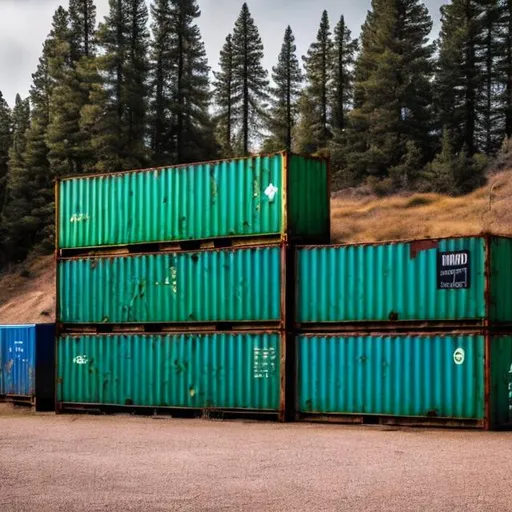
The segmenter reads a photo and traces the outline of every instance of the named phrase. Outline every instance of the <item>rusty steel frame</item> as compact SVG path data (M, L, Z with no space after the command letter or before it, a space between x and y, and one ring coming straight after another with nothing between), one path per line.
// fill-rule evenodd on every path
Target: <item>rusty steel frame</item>
M461 428L475 428L487 430L486 424L484 420L441 418L415 417L381 415L359 414L333 414L297 413L295 417L296 421L301 422L311 422L337 424L381 425L411 427L415 426L420 427Z

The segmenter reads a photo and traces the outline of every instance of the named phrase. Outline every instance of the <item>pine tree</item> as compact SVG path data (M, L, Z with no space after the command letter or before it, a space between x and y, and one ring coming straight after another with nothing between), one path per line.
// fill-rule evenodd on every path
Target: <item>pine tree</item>
M12 137L13 122L10 109L0 90L0 212L5 203L6 195L6 184L8 171L9 149L11 145Z
M430 164L428 164L423 172L423 178L428 189L435 192L454 195L457 194L466 194L475 188L482 185L484 180L483 177L487 161L482 155L469 156L464 148L458 152L453 144L455 140L450 130L445 127L443 131L442 146L441 151Z
M36 72L32 75L33 83L30 93L31 115L30 126L26 132L24 143L20 132L21 143L25 145L23 153L19 154L19 149L11 152L8 180L8 206L4 211L4 218L6 233L6 243L14 259L23 258L32 247L47 251L53 247L54 192L54 181L49 160L49 149L47 143L47 132L51 119L51 99L58 70L50 68L50 61L58 56L68 28L67 12L60 6L54 14L51 32L45 42ZM21 103L18 110L22 127L28 113L28 108Z
M362 49L356 71L355 96L356 107L351 114L351 127L347 136L347 170L349 174L360 178L366 175L386 177L392 168L402 163L407 151L408 142L412 141L426 160L431 146L431 79L433 71L433 59L434 46L428 40L432 26L432 21L424 4L419 0L372 0L372 10L369 14L362 33Z
M171 28L173 35L171 57L176 64L174 93L171 99L171 114L174 120L175 128L177 162L182 163L202 160L212 156L203 150L207 140L211 140L211 126L208 112L209 100L209 70L206 55L199 28L195 23L201 12L195 0L172 0Z
M61 176L79 173L94 166L95 156L91 146L90 133L82 128L81 121L84 110L91 100L91 95L95 85L101 83L96 69L95 52L95 20L96 10L92 0L70 0L70 7L66 29L62 29L48 62L50 75L54 85L52 92L50 114L50 122L47 133L47 142L49 149L49 159L52 172L55 176Z
M323 11L322 17L316 40L310 47L307 53L303 58L306 74L307 85L304 94L309 98L301 104L316 107L306 118L305 112L301 113L303 119L300 123L310 122L313 140L298 142L302 146L309 145L316 150L326 147L332 136L331 112L330 105L333 75L332 70L333 41L327 11Z
M69 0L69 7L70 30L71 52L71 60L75 63L84 58L95 57L95 36L96 14L96 7L93 0Z
M151 128L150 132L151 140L152 157L155 165L164 165L175 162L176 149L172 131L173 127L170 110L170 99L173 93L173 77L175 65L172 54L171 47L173 37L172 26L172 13L170 0L156 0L151 6L152 29L153 37L151 44L151 90L152 94L151 107Z
M512 138L512 0L498 0L498 23L499 31L497 55L496 60L496 70L500 93L497 101L499 112L504 124L503 130L506 139Z
M149 36L147 25L148 19L148 10L144 0L109 0L109 14L98 29L97 37L101 55L98 59L98 68L104 79L103 88L95 86L91 92L91 103L86 108L82 117L82 126L91 136L91 147L96 153L98 160L97 169L103 171L115 171L143 166L147 163L146 130L148 64L147 63Z
M300 113L299 120L294 131L294 150L299 153L304 154L309 154L317 152L317 145L314 141L316 140L316 134L314 129L318 111L317 107L310 96L304 92L300 95L299 104L299 109Z
M234 155L234 149L235 131L239 121L238 111L235 107L234 84L234 64L232 35L228 35L220 54L219 71L214 73L215 80L214 85L214 99L217 106L216 121L217 140L221 148L221 155L226 158Z
M28 98L24 100L17 94L12 114L12 143L9 150L8 157L8 172L6 182L5 200L0 206L0 230L1 236L0 249L0 265L12 260L18 248L14 243L13 230L15 227L14 222L19 222L20 216L25 214L28 210L28 203L21 204L12 197L13 187L15 179L22 176L25 169L24 156L26 145L26 134L30 124L30 106ZM15 240L19 243L20 239L16 236Z
M478 135L478 97L485 83L481 65L482 27L482 19L484 11L483 0L454 0L441 8L442 21L439 43L439 57L435 88L437 95L436 103L439 109L439 120L441 125L447 127L452 135L455 151L459 151L464 147L470 157L479 150Z
M265 108L268 97L268 88L267 71L262 67L263 54L263 44L258 30L250 13L247 3L244 3L240 14L235 24L232 41L233 45L233 109L236 115L240 116L241 128L240 126L241 153L245 155L249 153L251 142L258 136L265 123Z
M479 54L481 62L479 74L481 83L480 89L477 93L477 125L476 129L480 148L488 155L495 153L500 148L504 133L504 128L498 106L499 102L499 75L497 58L501 49L499 20L500 16L499 0L482 0L483 11L480 24L483 33Z
M62 18L59 22L59 29L54 31L52 47L47 57L49 79L52 84L46 138L48 149L48 159L52 175L58 177L78 172L79 166L74 154L74 147L76 143L75 138L79 129L80 101L74 93L75 78L71 50L71 34L69 28L69 14L61 8L60 14Z
M196 0L159 0L152 7L154 41L152 45L152 81L153 99L152 106L153 124L152 143L154 154L154 159L158 164L183 163L213 158L211 144L213 136L208 110L210 96L207 58L199 29L195 21L201 13Z
M68 120L70 129L64 140L68 149L68 157L72 168L67 170L67 173L92 172L96 165L96 154L92 146L92 134L83 120L94 100L95 91L103 85L97 68L96 49L96 7L93 0L70 0L69 10L70 28L70 52L72 68L68 74L66 81L62 83L62 91L60 95L55 94L63 113L63 118Z
M292 149L292 135L296 124L299 111L299 100L302 78L302 74L296 54L295 38L289 25L285 32L283 44L278 59L278 64L274 67L272 76L275 87L270 90L272 96L270 118L271 145L266 150Z
M357 39L351 39L351 31L347 28L343 15L335 28L334 34L333 55L333 76L331 93L332 113L332 126L334 131L341 131L345 129L347 125L347 119L346 115L352 104L353 92L353 78L354 80L353 66L355 62L355 55L358 45Z

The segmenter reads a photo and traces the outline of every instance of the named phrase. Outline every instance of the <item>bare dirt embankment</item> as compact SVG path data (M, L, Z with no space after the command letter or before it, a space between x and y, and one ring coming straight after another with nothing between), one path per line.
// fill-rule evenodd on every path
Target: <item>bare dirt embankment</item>
M332 241L343 243L466 235L475 235L485 232L512 236L512 170L491 176L487 185L466 196L455 198L434 194L399 195L382 198L362 194L360 190L346 191L332 198ZM0 276L0 324L47 322L55 320L55 267L52 255L33 259L9 273Z
M55 266L53 256L44 256L27 261L25 265L21 265L13 271L0 277L0 324L40 323L51 322L55 321Z

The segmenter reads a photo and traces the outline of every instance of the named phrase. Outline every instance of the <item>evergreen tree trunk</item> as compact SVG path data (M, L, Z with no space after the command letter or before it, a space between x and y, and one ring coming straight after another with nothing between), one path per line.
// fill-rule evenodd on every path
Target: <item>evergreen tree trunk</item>
M242 76L243 84L243 116L242 120L243 140L243 146L242 150L244 155L249 154L249 94L248 71L249 60L248 57L248 36L247 19L244 18L241 31L242 35L241 47L242 51L243 72Z

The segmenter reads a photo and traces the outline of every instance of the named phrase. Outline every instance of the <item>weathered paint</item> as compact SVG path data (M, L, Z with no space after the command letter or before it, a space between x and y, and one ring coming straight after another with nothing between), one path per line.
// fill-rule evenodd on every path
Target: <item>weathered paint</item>
M173 241L200 240L233 237L277 236L282 239L327 240L329 235L328 199L329 173L327 161L302 157L289 158L287 153L213 162L153 170L138 171L65 179L59 182L57 190L57 248L62 249L86 248ZM288 212L288 182L290 186L292 208Z
M441 322L474 321L484 325L488 322L512 322L512 272L510 265L512 254L512 239L501 238L473 237L391 243L336 246L315 246L299 248L297 256L297 321L302 324L378 322L436 321ZM469 289L438 289L438 258L440 253L469 251ZM491 275L487 278L488 268Z
M481 335L463 334L411 334L407 335L394 335L298 336L298 412L306 414L369 415L485 421L485 337ZM492 398L497 408L492 415L502 423L508 422L508 390L501 386ZM507 343L502 343L502 354L507 356L503 366L508 372L512 359L510 338ZM506 374L498 366L490 369L498 380Z
M240 249L225 249L118 257L62 259L58 263L58 322L67 323L174 323L229 322L276 323L284 321L283 255L284 247L278 245Z
M64 336L58 339L57 388L59 408L74 404L88 404L145 407L247 410L266 412L278 412L281 406L281 372L282 336L277 333L219 333L207 334L188 333L184 334L140 335L133 334L115 335Z
M328 161L320 159L306 158L296 155L290 154L288 164L288 193L287 197L288 205L289 230L292 237L294 233L298 233L304 239L323 239L327 242L330 238L330 194Z
M490 254L489 277L489 301L488 305L490 318L490 322L511 323L512 317L512 239L501 237L491 237L489 247Z
M490 357L490 388L489 392L490 400L489 408L490 420L490 428L497 428L510 425L512 422L512 336L508 334L496 334L491 337L489 349Z
M41 409L51 407L54 399L54 351L55 329L54 324L41 324L37 325L12 325L0 326L0 395L7 398L12 397L29 401L38 401Z

